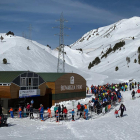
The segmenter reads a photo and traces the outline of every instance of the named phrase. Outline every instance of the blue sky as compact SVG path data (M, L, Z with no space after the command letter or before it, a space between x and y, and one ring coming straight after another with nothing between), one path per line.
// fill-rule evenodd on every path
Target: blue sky
M32 39L40 43L45 45L49 44L53 48L58 47L59 43L59 37L53 35L59 33L59 29L52 29L52 27L59 25L59 22L54 21L60 18L60 15L63 11L64 18L70 22L65 22L65 26L72 28L69 30L65 29L64 32L70 36L68 37L64 37L64 44L69 45L79 39L83 35L87 32L93 29L111 24L125 18L130 18L134 16L140 16L140 1L138 0L100 0L21 0L3 0L5 1L0 0L0 33L5 33L9 31L14 31L15 35L22 36L22 33L26 34L27 38L29 37L29 33L28 28L31 23L33 28L32 33Z

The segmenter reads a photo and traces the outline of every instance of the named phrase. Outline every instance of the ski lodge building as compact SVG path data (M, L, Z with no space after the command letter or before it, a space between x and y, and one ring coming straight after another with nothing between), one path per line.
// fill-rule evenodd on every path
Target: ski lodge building
M43 104L44 108L50 107L56 103L63 101L71 100L75 100L83 98L87 97L86 96L86 80L81 76L75 73L38 73L27 71L0 71L0 103L3 107L4 109L4 113L7 113L8 108L12 107L15 108L28 103L33 99L34 101L34 108L39 108L40 104Z

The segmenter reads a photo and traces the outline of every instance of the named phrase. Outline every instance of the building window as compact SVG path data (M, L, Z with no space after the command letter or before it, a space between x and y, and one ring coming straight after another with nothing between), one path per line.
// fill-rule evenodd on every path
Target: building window
M26 86L26 78L21 78L21 86Z
M9 84L3 84L3 86L7 86Z
M21 82L20 86L21 90L27 90L34 89L38 89L39 81L39 77L23 77L25 78L21 77Z

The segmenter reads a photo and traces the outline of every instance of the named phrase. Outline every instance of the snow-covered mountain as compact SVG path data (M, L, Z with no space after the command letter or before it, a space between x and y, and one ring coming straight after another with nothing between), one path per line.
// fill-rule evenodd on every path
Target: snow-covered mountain
M1 36L5 38L1 41L0 42L0 65L0 70L3 71L26 71L43 72L56 72L57 70L57 61L58 63L57 55L57 51L53 51L51 49L34 41L29 40L22 37L15 36L9 35L8 36L4 33L2 34L0 34L0 36ZM83 72L76 68L67 64L66 65L66 72L73 72L78 73L87 77L88 77L86 73L83 74ZM3 59L6 58L7 60L7 64L3 64ZM26 48L29 46L29 49ZM53 52L53 56L52 53L52 51ZM56 57L55 55L56 53Z
M138 59L138 55L137 51L140 44L140 17L135 17L128 19L124 19L108 26L103 27L96 29L94 29L82 36L79 40L74 43L69 46L71 47L65 46L65 52L66 72L73 72L81 74L87 81L87 85L96 84L102 84L108 82L114 82L127 81L131 79L135 79L140 81L140 79L138 76L140 73L140 66L138 63L134 63L134 59ZM38 72L38 71L43 72L56 72L57 68L57 61L58 53L57 49L53 50L46 46L40 44L35 41L31 41L26 39L22 37L14 36L8 36L4 33L0 35L4 37L3 42L0 42L0 71L21 70L28 70ZM109 53L108 56L101 59L101 56L106 52L109 47L113 48L116 43L121 41L125 41L125 45L120 49L114 52ZM100 58L101 62L90 69L88 69L89 63L93 61L96 57ZM3 58L7 58L8 64L3 64ZM127 64L126 57L130 57L130 63ZM115 66L118 66L119 70L115 71ZM27 50L28 45L30 50ZM76 49L83 49L81 51Z
M138 59L138 55L137 51L139 46L140 46L140 17L133 17L129 19L124 19L108 26L92 30L84 35L77 41L71 45L72 50L73 49L82 49L84 53L86 53L88 56L84 65L84 69L88 69L88 67L89 63L93 61L95 57L99 57L101 61L101 63L91 68L89 71L109 76L108 77L105 81L108 82L112 81L113 82L122 81L132 79L138 79L138 75L140 74L140 66L138 63L134 63L134 59ZM116 43L120 42L121 41L125 41L125 45L119 50L118 50L113 53L112 51L106 58L101 59L102 53L101 55L102 51L104 55L108 48L113 48ZM130 63L128 64L127 65L126 57L130 57ZM118 65L119 69L116 73L115 68Z

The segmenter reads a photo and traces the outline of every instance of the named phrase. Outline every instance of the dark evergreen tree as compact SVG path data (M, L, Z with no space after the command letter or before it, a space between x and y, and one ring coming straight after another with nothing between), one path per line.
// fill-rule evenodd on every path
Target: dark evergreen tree
M115 71L118 71L119 67L118 69L118 66L116 66Z
M2 36L0 38L2 43L2 40L5 38Z
M5 57L3 60L3 64L7 64L7 59Z
M134 63L137 63L137 59L134 59Z
M91 69L92 65L90 61L88 68L89 69Z
M30 50L29 46L28 45L27 50Z
M130 63L130 57L126 57L127 64Z
M140 45L138 48L138 53L140 53Z
M13 35L14 37L14 33L10 31L5 34L7 35Z
M140 53L138 56L138 62L140 65Z

